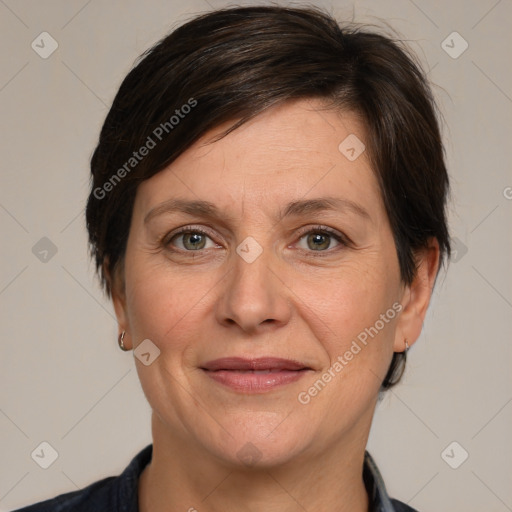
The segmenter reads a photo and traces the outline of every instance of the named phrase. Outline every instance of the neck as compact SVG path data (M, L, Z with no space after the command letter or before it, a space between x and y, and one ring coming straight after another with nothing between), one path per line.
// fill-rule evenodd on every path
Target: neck
M269 512L302 512L309 509L318 512L368 512L368 498L362 476L364 454L369 428L362 435L358 433L330 447L329 452L299 457L281 466L269 468L252 468L236 467L206 453L198 446L170 436L164 425L154 413L152 419L153 441L153 454L151 463L144 469L139 482L139 507L141 512L230 512L234 511Z

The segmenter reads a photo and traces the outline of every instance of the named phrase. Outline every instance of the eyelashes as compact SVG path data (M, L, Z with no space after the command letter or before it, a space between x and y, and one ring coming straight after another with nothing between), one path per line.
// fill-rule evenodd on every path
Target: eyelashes
M220 247L214 242L212 233L199 226L185 226L174 232L167 235L163 238L161 243L166 249L176 253L186 254L189 253L196 254L214 247ZM326 250L321 249L324 243L315 246L319 249L303 248L299 250L309 253L313 256L322 256L323 253L330 254L341 248L342 249L352 245L351 240L345 235L327 226L321 225L305 227L297 233L297 240L296 244L306 238L306 244L310 241L317 242L328 241ZM212 247L205 247L202 242L204 238L208 238L213 243ZM190 249L186 247L186 243L197 244L201 246ZM176 247L173 241L181 239L182 247ZM333 239L336 243L334 249L331 247ZM199 235L200 240L194 239L193 235ZM184 235L191 235L187 242ZM316 238L307 238L310 235L316 235ZM311 246L315 247L314 242Z

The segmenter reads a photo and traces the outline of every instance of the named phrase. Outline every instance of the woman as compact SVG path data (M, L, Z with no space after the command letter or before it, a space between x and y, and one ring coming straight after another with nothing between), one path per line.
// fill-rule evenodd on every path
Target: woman
M330 16L315 8L247 7L214 11L186 23L145 53L122 84L104 124L91 162L92 184L86 212L92 253L107 294L112 298L118 321L120 349L133 351L142 388L152 408L152 444L139 453L121 475L21 510L30 511L261 511L412 511L409 506L389 498L375 463L365 449L378 396L401 379L407 350L419 337L438 270L451 251L445 212L448 183L434 101L422 71L402 47L388 38L359 28L341 27Z

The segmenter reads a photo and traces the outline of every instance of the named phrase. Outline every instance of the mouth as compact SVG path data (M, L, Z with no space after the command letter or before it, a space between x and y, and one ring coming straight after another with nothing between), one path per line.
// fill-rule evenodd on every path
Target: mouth
M234 358L223 358L210 361L200 367L209 378L236 391L247 393L258 393L270 391L278 387L295 382L313 369L300 362L287 359L269 357L254 359Z

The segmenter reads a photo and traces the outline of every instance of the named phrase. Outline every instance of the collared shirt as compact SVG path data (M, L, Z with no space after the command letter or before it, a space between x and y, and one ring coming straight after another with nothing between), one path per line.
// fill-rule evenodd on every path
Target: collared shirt
M44 501L19 509L13 512L139 512L138 503L138 484L141 473L151 460L153 445L148 445L135 456L123 472L118 477L109 477L96 482L80 490L60 495L52 499ZM389 498L381 475L375 463L370 455L366 450L363 471L363 477L369 498L369 512L417 512L406 504Z

